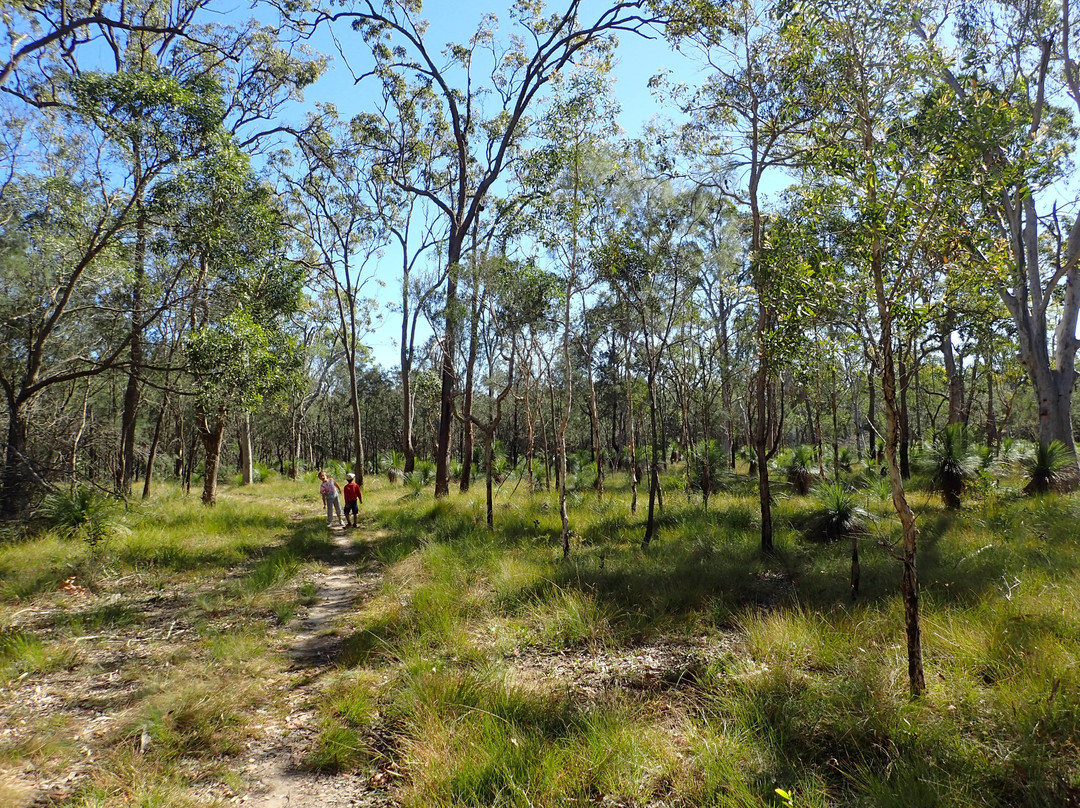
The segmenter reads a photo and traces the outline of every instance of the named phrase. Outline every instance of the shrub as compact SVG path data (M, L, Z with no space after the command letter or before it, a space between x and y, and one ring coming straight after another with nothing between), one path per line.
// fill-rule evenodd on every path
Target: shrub
M48 528L68 538L81 538L93 547L126 530L120 519L117 502L91 488L76 484L70 491L57 491L46 496L37 513Z
M1055 440L1047 444L1039 444L1035 447L1031 456L1022 461L1022 466L1029 479L1023 491L1029 495L1035 495L1047 493L1059 482L1063 472L1072 464L1072 458L1067 448L1062 442Z
M956 509L961 507L961 499L966 483L975 473L979 465L979 458L971 450L967 432L963 424L955 423L948 425L938 433L928 455L928 459L933 475L933 479L947 508Z
M812 447L804 445L800 445L793 450L783 467L787 479L797 494L802 495L808 494L814 481L815 474L813 470L814 462L814 451Z

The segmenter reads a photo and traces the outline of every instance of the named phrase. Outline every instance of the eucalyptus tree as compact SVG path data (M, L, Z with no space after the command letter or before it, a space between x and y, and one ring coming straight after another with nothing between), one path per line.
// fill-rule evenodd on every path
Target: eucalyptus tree
M570 555L570 527L567 509L567 431L573 408L573 359L577 353L574 336L576 323L573 310L576 300L582 306L578 316L584 321L588 290L597 280L588 271L588 255L601 237L601 229L606 217L605 190L611 184L614 167L606 143L617 131L617 106L611 99L609 59L582 65L555 77L552 83L554 96L545 119L536 129L544 144L530 158L530 184L534 186L538 202L534 225L541 243L562 274L560 350L563 380L561 405L553 426L557 458L561 537L564 559ZM598 485L603 488L594 387L589 383L593 447L597 453ZM589 376L591 381L591 348L583 352L590 367Z
M153 233L145 198L154 181L180 160L196 158L218 141L224 109L215 81L203 72L183 79L158 69L155 61L145 55L145 46L140 56L149 63L122 64L123 69L113 73L85 73L72 80L73 115L78 123L88 124L100 131L110 159L130 173L131 221L125 229L130 235L130 291L126 304L131 331L128 341L127 381L121 419L121 441L116 478L117 489L123 496L130 493L135 462L136 416L141 396L141 378L145 372L144 321L149 286L148 243ZM173 301L166 299L162 308L168 308Z
M300 382L289 391L286 404L289 430L289 462L288 475L295 480L300 473L304 427L309 412L318 399L328 391L330 377L343 357L343 352L334 348L334 322L337 316L336 306L321 298L303 296L285 331L293 337L299 356L300 365L297 376Z
M742 222L733 203L718 195L699 225L699 238L705 252L698 292L697 305L710 324L713 332L708 351L698 351L703 375L706 364L716 363L720 384L720 400L724 425L724 439L729 468L734 468L737 443L736 406L734 395L734 380L749 358L745 353L744 341L737 332L737 316L748 304L748 268L744 260L745 240L740 232ZM711 435L711 425L706 424L706 432ZM704 374L700 384L706 385ZM705 342L704 334L700 339Z
M769 553L773 546L773 529L768 461L777 450L778 425L769 415L781 411L775 400L774 359L767 353L777 314L765 302L770 267L763 262L768 216L765 188L771 183L782 182L787 172L798 164L804 144L799 140L821 105L813 90L820 77L799 27L782 25L770 6L751 0L741 0L713 8L705 24L688 31L684 26L672 29L680 42L695 46L709 72L700 88L675 87L677 100L691 119L683 129L684 148L698 159L694 170L700 181L713 186L747 214L749 235L748 254L749 272L757 300L756 357L751 416L752 441L757 463L762 550Z
M36 402L47 392L117 367L130 337L114 313L113 301L122 293L122 281L113 270L117 238L130 209L131 200L96 193L103 178L98 175L94 144L72 133L53 132L37 141L49 147L30 173L15 172L5 180L0 231L0 380L8 422L0 486L0 516L8 519L22 514L31 502L34 489L47 484L36 467L31 446L31 418Z
M515 367L524 345L544 327L552 313L553 303L559 302L559 281L556 276L541 269L531 260L515 262L502 258L487 276L488 291L485 295L481 315L484 319L482 333L487 364L488 398L488 421L482 421L474 411L468 417L484 436L487 521L489 528L493 527L494 436L503 416L502 405L514 387ZM504 363L502 368L498 367L500 359Z
M321 26L348 23L363 37L373 60L360 78L369 77L379 82L394 117L408 116L418 94L430 92L438 110L433 119L438 135L431 143L431 168L414 183L409 172L391 174L402 190L419 197L439 211L446 227L446 279L440 414L436 460L436 496L448 494L452 412L456 375L455 355L459 334L458 265L492 187L516 156L517 147L529 124L528 114L536 106L540 90L563 68L590 50L606 47L612 33L639 31L656 19L644 11L644 0L610 3L589 20L581 19L582 0L567 0L564 10L552 13L540 2L516 2L509 11L516 32L504 41L497 36L495 16L488 13L468 41L431 48L427 23L420 18L421 3L414 0L364 0L351 9L328 8L305 14L295 22L308 34ZM400 160L408 164L418 151L429 149L427 142L410 142Z
M289 384L299 359L294 340L280 324L298 305L303 273L301 265L287 256L289 247L283 207L270 188L254 176L248 158L228 143L199 162L187 173L160 184L155 192L171 212L170 235L176 252L186 254L196 274L190 308L190 323L185 345L187 367L195 381L196 429L206 454L202 502L208 506L216 503L218 462L225 429L230 415L248 413L268 395Z
M351 127L343 126L332 107L323 107L297 139L296 146L300 154L300 165L295 168L283 153L279 177L290 190L290 201L299 214L300 234L310 246L316 258L311 263L320 292L328 298L336 312L335 341L341 348L349 381L354 471L362 485L364 472L364 451L357 374L364 351L361 340L372 328L373 304L362 296L366 287L374 281L376 261L387 243L384 219L375 206L376 184L367 161L367 153L355 140Z
M626 307L640 334L640 357L646 369L651 448L650 459L649 511L642 546L648 547L656 530L655 507L662 496L659 475L664 448L660 443L658 387L663 360L681 319L692 301L697 281L700 276L704 251L694 234L707 206L707 196L694 189L678 193L668 182L643 178L630 161L645 156L631 152L622 167L629 180L625 188L626 196L619 200L626 212L613 231L608 232L593 251L594 268L606 279Z
M937 144L938 153L908 151L896 136L916 116L920 97L936 64L932 54L916 42L910 30L910 4L877 4L852 2L801 9L788 22L803 28L818 47L828 80L824 89L829 102L814 123L815 150L808 166L805 210L810 219L832 217L833 247L823 253L846 265L845 283L849 291L873 301L859 332L880 381L885 419L884 446L893 504L902 526L902 593L906 623L909 684L914 697L925 691L916 568L917 532L916 517L908 502L899 462L901 416L896 363L897 327L910 331L918 327L920 310L910 305L910 290L921 285L920 248L933 231L928 226L948 197L933 168L946 146Z
M126 34L148 34L156 38L191 36L191 19L198 9L208 4L206 0L193 5L175 5L168 8L157 6L151 14L142 13L138 4L92 0L77 0L63 3L5 3L0 18L0 39L11 44L10 54L0 65L0 87L14 95L33 101L36 82L34 75L46 72L55 64L70 66L77 63L82 51L113 47L118 38Z
M1019 3L987 1L969 4L951 29L962 58L937 70L943 85L939 130L952 146L951 159L968 167L981 215L973 216L966 246L986 268L985 278L995 284L1012 318L1021 356L1038 402L1038 433L1041 446L1060 440L1073 458L1073 480L1078 473L1071 415L1080 314L1080 211L1076 197L1067 190L1076 135L1075 113L1080 109L1080 73L1074 51L1075 10L1069 2ZM917 18L913 27L926 41L945 40L950 29L943 24L932 28ZM984 225L991 227L992 238L981 237Z

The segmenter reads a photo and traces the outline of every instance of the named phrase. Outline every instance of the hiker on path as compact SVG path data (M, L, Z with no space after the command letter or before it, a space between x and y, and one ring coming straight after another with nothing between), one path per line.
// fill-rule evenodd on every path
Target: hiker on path
M355 481L355 475L351 472L346 474L347 485L344 487L345 511L345 516L346 524L354 528L358 528L358 506L362 501L362 492L360 487Z
M327 512L327 527L333 526L333 517L335 513L339 525L344 526L345 522L342 517L342 512L339 494L341 490L335 480L324 471L320 471L317 478L321 481L320 490L322 500Z

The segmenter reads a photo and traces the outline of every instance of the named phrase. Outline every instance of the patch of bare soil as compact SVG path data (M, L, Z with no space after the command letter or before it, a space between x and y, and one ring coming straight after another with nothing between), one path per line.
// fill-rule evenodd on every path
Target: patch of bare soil
M62 804L83 781L98 772L106 747L128 732L132 749L139 750L138 730L125 727L123 722L144 691L145 683L139 671L167 668L195 634L188 616L199 611L194 601L201 596L214 594L184 589L163 592L136 576L106 582L109 590L93 594L72 580L52 599L15 612L4 628L46 639L62 630L69 635L71 617L113 611L110 624L77 637L70 666L0 685L0 749L12 750L21 761L15 766L0 765L0 807L32 808ZM377 787L386 775L322 775L304 768L303 761L318 734L318 708L325 673L331 670L341 648L336 623L377 585L381 573L371 570L356 574L359 533L333 528L331 535L337 550L325 569L309 579L317 586L316 603L291 624L284 652L292 662L286 676L271 676L264 683L264 724L257 729L242 759L220 762L238 770L228 786L217 774L193 771L190 796L217 805L229 804L267 808L384 808L393 804L386 791ZM68 750L63 767L49 763L48 748L59 745ZM215 625L227 631L230 615L215 614ZM137 631L125 626L124 613L136 615Z
M594 701L618 691L660 692L690 689L696 686L707 665L736 652L736 642L733 637L703 638L688 640L661 639L629 648L615 649L599 649L579 648L554 651L540 648L522 649L511 661L511 681L522 686L567 692L577 701Z
M284 706L263 728L258 740L250 747L241 773L252 788L238 800L242 805L263 808L382 808L395 805L388 793L376 785L380 777L363 774L321 774L304 767L304 758L311 751L319 731L317 705L322 692L322 675L331 669L340 652L341 634L337 630L340 619L377 586L380 575L378 571L355 572L356 549L352 541L352 533L334 528L332 534L337 551L327 570L313 580L318 589L318 601L297 621L287 652L293 663L292 682L277 695Z

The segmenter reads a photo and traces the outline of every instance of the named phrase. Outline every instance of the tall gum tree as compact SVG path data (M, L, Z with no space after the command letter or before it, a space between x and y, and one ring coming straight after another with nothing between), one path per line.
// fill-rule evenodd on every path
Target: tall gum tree
M321 295L325 295L336 312L335 341L342 350L348 375L354 469L359 484L364 484L364 447L357 373L365 350L360 340L372 329L372 305L361 296L374 278L374 264L387 242L383 219L376 208L373 176L366 163L366 152L355 143L349 127L342 126L333 109L323 108L320 114L296 140L301 162L295 177L293 167L287 160L282 166L281 179L290 189L293 207L300 213L301 233L317 258L310 263Z
M327 9L297 12L295 22L299 30L308 34L325 25L348 24L362 36L371 56L370 67L357 79L371 78L380 83L396 114L408 109L417 93L431 91L440 107L443 135L435 145L433 167L416 184L407 176L395 177L403 190L420 197L439 211L446 225L446 279L439 423L437 432L435 495L444 497L449 491L449 469L455 388L457 379L456 354L459 331L458 269L470 230L475 226L491 189L513 159L541 89L562 69L612 34L641 31L659 18L647 11L644 1L610 3L589 20L582 17L582 0L569 0L560 11L550 13L542 2L515 2L509 11L516 32L504 41L496 35L496 17L487 14L469 41L432 49L418 0L363 0L347 10Z
M530 157L538 199L536 225L545 249L562 273L560 350L563 376L562 402L554 425L563 558L569 557L571 532L567 507L567 432L573 408L574 358L577 354L573 308L578 301L584 310L588 289L597 280L587 272L589 250L600 237L599 228L603 205L602 186L606 184L611 165L605 156L604 139L615 135L617 107L610 99L611 89L607 76L611 66L607 57L560 75L553 82L554 98L545 121L538 128L538 134L547 144ZM589 367L589 408L593 448L597 454L598 490L602 491L602 471L594 387L592 381L590 348L584 351Z
M748 270L756 301L756 357L750 414L751 436L758 478L761 551L773 551L772 497L767 463L778 447L780 405L777 401L776 364L768 349L778 313L768 304L769 266L764 262L768 209L765 189L797 164L802 147L798 139L814 116L817 104L811 89L816 77L811 48L800 37L798 28L782 25L767 6L754 0L743 0L707 9L702 26L671 28L676 40L695 50L709 73L700 88L674 87L675 97L691 119L682 131L683 149L696 156L691 170L699 182L709 185L734 202L749 220Z
M1038 401L1038 439L1044 446L1057 439L1072 453L1073 485L1080 474L1071 415L1080 315L1080 212L1069 211L1078 201L1067 195L1069 159L1075 147L1075 119L1069 108L1080 111L1080 72L1073 57L1073 27L1077 15L1068 0L1059 3L1015 3L987 1L970 4L953 28L963 59L940 68L938 77L948 87L951 127L942 130L954 148L954 159L968 166L984 215L972 219L968 248L986 265L1016 328L1020 356ZM943 24L933 25L916 17L912 27L927 43L945 39L949 28ZM996 238L988 242L980 233L988 225Z

